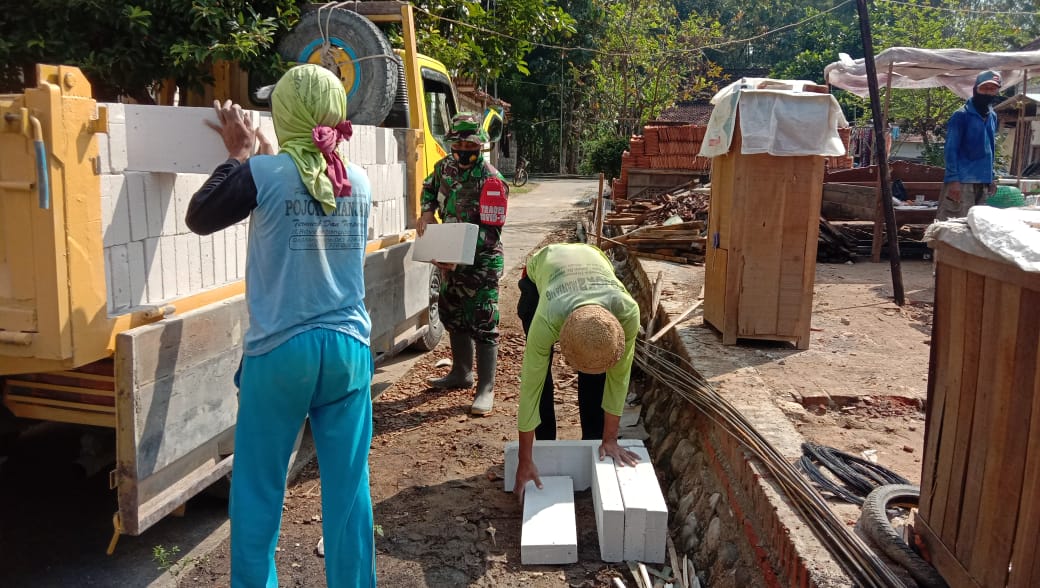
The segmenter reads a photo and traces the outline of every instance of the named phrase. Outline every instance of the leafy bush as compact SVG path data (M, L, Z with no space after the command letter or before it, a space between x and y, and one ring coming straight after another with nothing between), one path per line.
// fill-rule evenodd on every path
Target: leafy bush
M583 174L593 174L604 173L607 178L615 178L620 176L622 154L628 147L628 138L604 134L583 143L582 150L584 156L579 166L579 172Z

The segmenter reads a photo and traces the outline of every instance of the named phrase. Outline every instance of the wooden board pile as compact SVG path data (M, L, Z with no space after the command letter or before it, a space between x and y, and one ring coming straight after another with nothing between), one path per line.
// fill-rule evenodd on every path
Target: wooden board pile
M629 149L622 154L621 177L614 180L612 187L614 195L623 197L627 195L628 173L629 169L656 169L693 170L706 172L710 171L711 159L698 155L707 126L689 124L674 126L644 126L643 135L631 136L629 143Z
M688 264L703 262L706 242L705 221L709 198L707 190L695 187L697 183L691 182L665 193L654 196L647 200L631 201L620 199L614 199L615 209L603 218L604 233L615 235L603 239L601 247L605 250L620 246L625 247L631 254L649 258ZM682 222L667 225L661 224L671 217L680 217ZM626 227L635 227L628 232L624 232Z

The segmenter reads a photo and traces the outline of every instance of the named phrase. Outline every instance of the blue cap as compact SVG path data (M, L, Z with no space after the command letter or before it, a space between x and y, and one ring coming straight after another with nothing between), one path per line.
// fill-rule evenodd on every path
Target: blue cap
M990 70L980 73L977 77L975 83L975 88L985 83L995 83L998 88L1002 87L1002 79L1000 73Z

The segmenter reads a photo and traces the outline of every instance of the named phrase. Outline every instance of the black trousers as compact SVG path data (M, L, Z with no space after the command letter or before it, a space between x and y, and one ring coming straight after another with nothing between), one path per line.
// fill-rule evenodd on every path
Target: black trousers
M578 397L579 413L583 440L602 440L604 424L604 413L601 407L606 379L606 374L589 374L578 372ZM539 405L539 414L541 422L535 430L535 438L541 440L556 440L556 423L554 403L554 389L552 373L553 350L550 350L549 361ZM535 315L539 300L539 295L536 285L525 275L518 283L520 294L517 311L526 336Z

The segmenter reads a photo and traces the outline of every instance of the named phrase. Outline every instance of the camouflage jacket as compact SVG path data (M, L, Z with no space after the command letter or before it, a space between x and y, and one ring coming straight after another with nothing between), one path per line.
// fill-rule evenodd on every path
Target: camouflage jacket
M448 156L437 162L432 173L424 180L421 198L421 212L437 212L442 222L467 222L480 226L477 247L478 253L502 254L501 235L502 227L493 227L481 223L480 214L480 197L484 182L487 177L497 177L504 180L503 175L482 157L471 169L461 169L452 157Z

